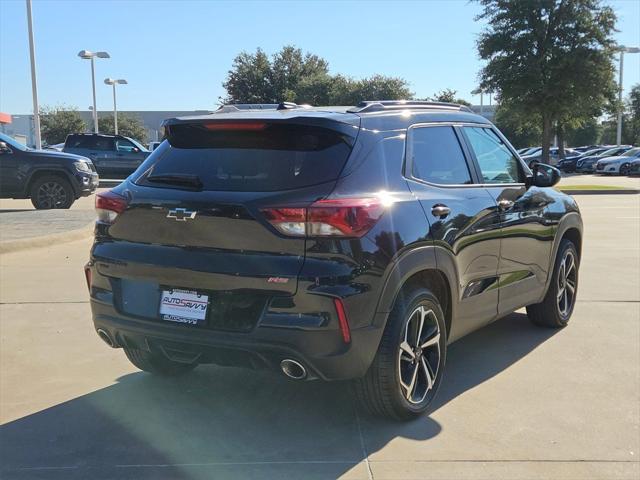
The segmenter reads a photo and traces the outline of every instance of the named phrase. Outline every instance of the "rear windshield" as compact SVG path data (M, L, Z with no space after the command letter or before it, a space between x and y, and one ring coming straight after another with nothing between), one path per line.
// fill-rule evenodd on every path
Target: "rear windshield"
M169 182L158 183L153 180L153 176L187 176L198 179L202 190L235 191L275 191L299 188L335 180L339 175L351 151L352 138L333 130L315 126L291 124L258 124L247 126L230 125L228 129L209 129L203 124L184 124L171 126L168 135L168 142L164 142L145 163L142 175L136 180L137 184L166 188L185 188L177 182L174 186Z

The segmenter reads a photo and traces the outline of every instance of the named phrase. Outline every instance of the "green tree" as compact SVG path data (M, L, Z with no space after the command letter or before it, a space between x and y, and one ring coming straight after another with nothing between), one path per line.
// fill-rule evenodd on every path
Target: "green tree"
M227 92L227 97L221 100L225 103L277 103L288 100L300 104L327 105L353 105L363 100L382 99L404 99L413 97L406 81L400 78L377 75L368 78L357 80L339 75L330 75L328 68L328 62L320 57L303 51L292 46L286 46L269 58L259 47L254 54L243 52L236 57L223 85Z
M471 103L461 98L456 97L457 91L452 89L445 89L436 93L431 97L428 100L440 102L456 103L462 105L471 106Z
M64 142L68 134L80 133L85 131L87 127L84 121L75 107L67 107L63 106L49 107L44 106L40 110L40 114L41 132L42 138L48 145L52 145Z
M610 7L602 5L599 0L476 0L484 7L477 19L487 21L487 26L478 41L479 56L487 62L481 73L481 87L499 92L500 98L539 118L542 132L543 160L548 162L548 154L553 132L554 123L559 122L561 126L567 125L569 119L589 119L602 114L606 108L615 104L615 91L613 57L615 46L612 34L615 30L616 16Z
M499 103L496 109L494 121L495 124L516 148L521 148L538 145L540 144L542 133L538 116L529 114L518 106L504 101Z
M124 136L132 138L142 143L146 143L148 138L147 131L139 118L123 114L118 114L118 134ZM115 133L114 124L114 119L113 115L99 116L98 123L99 132L112 135Z
M627 104L629 119L629 133L628 144L640 145L640 84L636 84L632 88L628 98Z
M594 145L599 143L602 135L602 127L598 122L596 118L592 118L587 120L581 125L577 127L567 129L565 136L565 138L567 145L577 147L577 146Z

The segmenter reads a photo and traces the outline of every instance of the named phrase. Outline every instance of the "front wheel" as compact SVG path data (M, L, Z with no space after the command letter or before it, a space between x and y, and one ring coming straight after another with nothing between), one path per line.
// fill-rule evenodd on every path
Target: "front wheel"
M567 325L574 309L577 294L578 282L579 259L575 245L569 239L563 239L559 247L550 284L546 295L542 302L527 307L527 313L530 320L536 325L554 328L561 328Z
M443 313L438 300L429 290L421 288L402 290L389 316L378 351L366 375L355 383L356 393L361 403L372 414L400 420L409 420L427 411L434 398L442 379L446 356L446 330Z
M39 178L35 181L31 187L30 194L31 202L36 209L69 209L75 200L73 188L67 180L57 175L52 175Z

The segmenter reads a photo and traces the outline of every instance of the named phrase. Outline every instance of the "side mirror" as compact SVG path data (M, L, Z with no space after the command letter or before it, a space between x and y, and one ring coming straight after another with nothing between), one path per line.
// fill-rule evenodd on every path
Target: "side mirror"
M140 151L137 147L133 147L132 151L135 153L141 152Z
M561 178L561 172L556 168L546 164L536 162L532 166L532 175L527 178L527 186L547 187L551 187L557 184Z
M12 153L12 151L6 143L0 141L0 154L3 154Z

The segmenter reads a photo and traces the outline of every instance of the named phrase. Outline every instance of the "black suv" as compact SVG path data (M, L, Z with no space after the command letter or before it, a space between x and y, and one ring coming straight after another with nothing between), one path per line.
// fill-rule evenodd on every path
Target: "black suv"
M68 135L64 143L63 151L88 157L93 161L100 176L105 179L124 179L137 169L150 153L145 147L132 138L115 135L85 133Z
M67 154L49 150L35 150L28 148L6 135L0 133L0 198L29 198L36 209L69 208L78 197L91 195L96 189L99 181L95 168L89 159L76 155Z
M376 101L353 107L299 108L285 103L273 110L223 112L202 116L170 119L164 123L167 139L123 184L96 197L98 223L86 273L96 333L111 347L122 347L132 363L144 371L168 375L184 374L201 363L278 369L291 379L355 380L357 393L369 411L401 420L426 411L442 380L448 343L525 305L534 324L562 328L569 321L576 299L582 232L581 216L574 199L551 188L560 178L556 168L537 164L532 173L491 123L457 104Z

